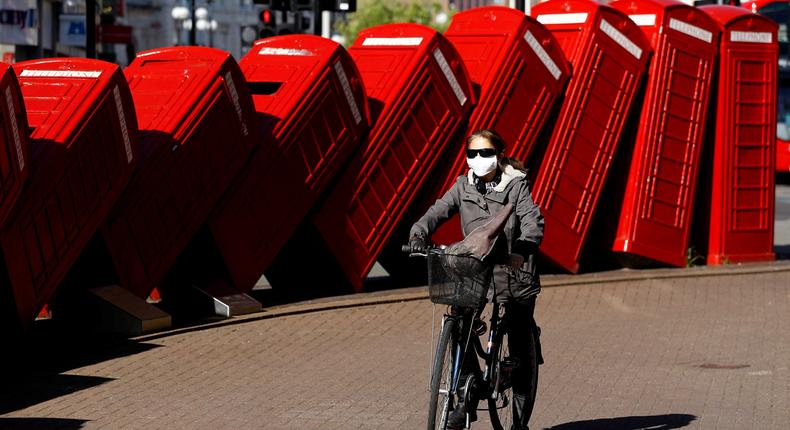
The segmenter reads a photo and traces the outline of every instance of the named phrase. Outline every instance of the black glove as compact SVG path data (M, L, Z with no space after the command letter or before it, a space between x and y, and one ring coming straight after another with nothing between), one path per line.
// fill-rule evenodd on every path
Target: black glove
M426 238L423 236L415 235L409 238L409 244L412 253L426 253L428 249L428 244Z

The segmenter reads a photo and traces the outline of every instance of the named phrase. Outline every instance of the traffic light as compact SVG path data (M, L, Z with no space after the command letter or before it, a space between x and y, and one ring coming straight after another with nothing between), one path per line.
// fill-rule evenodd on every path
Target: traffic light
M357 0L336 0L336 4L335 11L344 12L356 12L356 6Z
M259 37L264 38L271 37L276 35L276 26L277 26L275 13L269 7L264 7L264 9L260 12L259 17L261 28L259 32Z
M339 12L344 12L348 13L356 11L357 1L355 0L319 0L319 10L325 10Z
M269 9L274 10L287 11L292 9L291 0L253 0L253 4L260 4Z

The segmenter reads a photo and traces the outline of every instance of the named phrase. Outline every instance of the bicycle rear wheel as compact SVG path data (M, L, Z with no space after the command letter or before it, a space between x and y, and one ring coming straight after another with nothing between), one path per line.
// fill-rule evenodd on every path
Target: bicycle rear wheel
M526 425L531 417L536 397L538 378L537 346L532 330L528 330L525 334L528 344L528 352L525 357L521 357L522 361L517 364L522 377L527 383L527 393L520 393L524 398L523 408L519 411L514 411L514 401L513 384L511 376L513 369L508 369L507 363L503 363L503 359L509 355L510 350L507 340L507 334L503 338L496 358L494 375L496 379L499 393L496 399L488 398L489 413L494 430L510 430L513 425L515 419Z
M432 430L445 430L449 413L458 405L453 392L451 394L452 384L452 365L453 359L452 334L455 328L456 319L448 318L444 322L437 345L432 372L427 429Z

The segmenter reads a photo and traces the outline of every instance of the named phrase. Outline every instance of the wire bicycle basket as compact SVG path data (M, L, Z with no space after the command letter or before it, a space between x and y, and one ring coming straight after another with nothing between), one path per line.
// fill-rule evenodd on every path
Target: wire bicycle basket
M480 307L486 303L488 290L491 283L493 267L472 256L455 255L445 253L443 249L432 249L427 253L428 269L428 286L430 299L433 303L464 307Z

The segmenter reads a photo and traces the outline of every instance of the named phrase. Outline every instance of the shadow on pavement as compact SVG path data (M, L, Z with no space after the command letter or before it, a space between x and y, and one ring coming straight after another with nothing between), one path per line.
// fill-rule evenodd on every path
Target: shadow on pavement
M0 418L0 430L51 430L55 429L60 430L69 430L80 429L88 421L79 419L51 418Z
M4 382L3 390L0 394L0 415L19 410L63 396L100 385L113 380L109 378L90 376L54 374L35 374L25 377L19 377L14 380ZM43 424L50 419L39 418L23 420L26 422L16 423L12 421L17 419L0 418L0 429L11 428L35 428L25 426L38 419ZM62 427L52 425L46 428L60 428ZM80 428L67 426L63 428Z
M154 344L144 343L109 334L91 333L84 327L70 325L53 320L37 322L36 326L27 336L16 345L15 358L21 371L17 379L27 378L31 375L57 375L76 368L84 367L114 359L139 354L161 346Z
M29 333L22 339L17 338L8 342L8 346L0 360L0 366L8 370L3 377L0 392L0 415L23 409L67 395L98 386L114 379L87 375L74 375L66 373L71 370L118 358L139 354L158 347L158 345L102 335L84 333L73 327L58 325L58 321L39 321ZM11 428L25 429L30 428L67 429L80 428L85 421L40 418L12 421L8 418L0 418L0 429Z
M693 415L683 414L668 414L664 415L644 416L635 416L610 418L570 422L544 429L547 430L638 430L642 429L659 430L668 430L681 428L690 425L697 417Z

